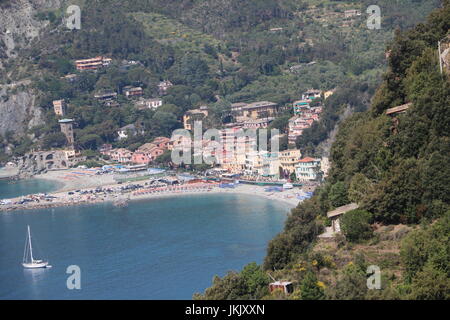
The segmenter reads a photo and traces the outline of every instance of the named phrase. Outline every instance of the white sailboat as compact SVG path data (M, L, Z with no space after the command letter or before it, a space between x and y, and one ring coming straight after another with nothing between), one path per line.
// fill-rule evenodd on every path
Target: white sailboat
M25 247L24 252L23 260L22 264L24 268L31 269L40 268L44 268L48 267L48 263L47 261L39 260L34 259L32 249L31 235L30 228L28 225L28 230Z

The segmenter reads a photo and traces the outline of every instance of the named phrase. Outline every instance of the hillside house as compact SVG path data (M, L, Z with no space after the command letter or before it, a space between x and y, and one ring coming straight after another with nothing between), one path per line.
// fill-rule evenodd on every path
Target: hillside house
M163 103L162 99L156 98L149 99L145 99L141 98L135 104L135 106L139 109L147 109L145 108L152 109L156 109L162 105Z
M242 127L245 129L253 129L268 128L269 124L275 119L272 117L268 117L270 118L256 119L249 119L245 121L242 123Z
M355 203L351 203L337 208L327 213L327 217L330 219L332 223L331 230L333 233L338 233L341 231L340 224L340 220L339 220L342 215L350 211L357 209L359 205Z
M132 97L141 96L143 95L143 91L142 87L137 87L127 86L123 88L123 91L126 97L128 98Z
M310 89L302 94L302 100L313 100L321 97L321 91L319 90L314 89Z
M397 116L406 112L412 105L412 103L409 103L394 107L386 110L386 115L387 115L392 118L393 126L391 127L391 131L395 134L398 130L399 120Z
M361 11L356 9L352 9L348 10L345 10L344 12L344 16L345 18L349 18L357 16L361 16Z
M159 156L163 154L166 149L158 146L154 143L146 143L137 149L133 154L131 160L131 162L138 164L148 164L153 161Z
M65 116L65 115L67 111L66 104L64 99L60 100L54 100L53 103L54 111L57 116L61 116L61 117Z
M271 293L275 291L276 290L280 290L286 294L290 294L293 293L294 289L293 288L293 283L288 281L277 281L269 284L269 290Z
M131 162L131 159L133 154L130 150L123 148L119 148L115 149L112 149L101 153L108 156L109 156L111 160L112 160L119 163L127 163Z
M154 139L152 143L158 147L158 148L167 149L170 143L170 138L164 137L158 137Z
M159 95L166 95L169 88L173 86L173 85L170 81L166 80L167 81L161 81L158 85L158 89Z
M110 101L116 99L117 95L117 93L113 91L102 91L104 92L99 92L94 95L95 96L93 97L102 102L105 102Z
M296 101L293 103L293 107L294 115L299 115L306 111L304 110L309 110L310 108L310 106L311 100L307 99L309 100L300 100Z
M124 139L128 138L129 135L135 135L139 133L139 131L134 124L130 124L120 128L117 132L118 136L118 140ZM143 133L143 130L140 130L140 133Z
M107 66L111 63L112 59L101 56L96 56L98 57L93 58L78 60L75 61L75 65L77 70L81 71L86 70L96 70L105 66Z

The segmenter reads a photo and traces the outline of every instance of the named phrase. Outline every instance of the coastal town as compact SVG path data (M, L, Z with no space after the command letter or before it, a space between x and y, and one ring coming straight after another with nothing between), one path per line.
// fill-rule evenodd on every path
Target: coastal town
M127 200L158 195L179 193L231 191L247 192L249 185L253 185L252 192L259 190L261 195L271 195L275 199L283 199L294 205L311 196L314 189L325 178L328 168L327 159L302 156L301 150L295 148L295 140L302 135L303 130L310 127L314 121L319 121L323 108L321 101L332 95L333 91L323 91L311 89L301 94L301 99L287 106L282 106L269 101L261 101L250 103L232 103L230 107L230 115L234 121L226 123L218 132L222 142L219 149L213 140L204 140L200 142L202 156L209 153L215 158L215 162L201 172L195 172L191 179L179 179L180 174L191 174L191 171L169 162L169 169L156 164L158 157L177 150L186 152L194 150L194 141L185 137L178 138L161 136L141 145L133 151L125 147L115 147L111 144L102 144L98 150L104 166L89 168L81 164L87 159L77 147L74 131L76 120L67 117L67 102L63 99L53 101L53 110L67 142L65 148L45 150L36 150L6 165L19 177L33 177L49 178L64 183L63 193L30 195L13 199L2 199L0 210L10 210L24 208L34 208L106 201L116 201L125 195ZM257 150L256 137L241 135L246 130L267 129L281 111L293 112L286 129L289 145L287 149L279 151ZM144 99L142 87L123 87L123 95L128 99L133 99L137 108L145 108L156 109L163 104L163 97L173 84L166 80L158 85L160 97ZM208 105L188 111L182 117L183 129L194 132L194 125L200 125L209 115ZM100 56L93 58L74 61L77 70L81 72L96 70L107 66L112 63L112 59ZM141 129L134 124L129 124L117 130L117 142L138 134ZM117 92L102 92L96 94L95 98L108 107L117 107ZM74 186L70 181L81 179L89 182L83 190L77 182ZM281 139L281 135L272 138ZM233 186L227 189L223 185Z
M311 89L301 94L299 100L287 105L281 105L268 101L259 101L250 103L238 102L230 104L228 115L231 120L222 124L222 128L218 129L221 144L219 148L214 140L201 140L201 155L210 154L216 159L209 169L217 170L226 177L257 182L271 182L281 186L286 183L296 183L300 185L317 185L325 178L328 170L328 159L303 156L302 151L295 147L296 139L302 135L303 131L319 120L323 109L323 101L333 94L334 90L326 91ZM77 120L67 117L69 102L63 99L53 101L53 110L66 141L64 148L54 148L46 150L34 150L24 156L9 162L8 166L17 168L17 177L27 177L50 171L63 171L72 168L87 169L83 164L87 159L77 146L75 131ZM104 173L105 169L120 174L138 174L145 177L149 168L161 167L161 162L156 162L159 157L177 150L184 152L196 151L192 139L160 136L133 149L125 147L114 147L111 143L101 145L97 151L103 164L102 168L95 168L97 174ZM271 139L287 138L288 146L283 150L258 150L256 136L245 136L245 130L269 129L270 125L282 112L293 115L287 123L284 134L279 134ZM157 109L163 105L164 96L173 85L169 80L163 80L158 85L158 97L145 98L142 87L125 86L120 94L126 99L133 102L137 109ZM181 122L184 129L193 134L194 125L202 125L210 114L209 107L205 105L188 111L182 117ZM95 72L102 68L106 68L114 62L111 58L100 56L73 61L77 72ZM93 96L107 108L119 108L118 97L120 93L111 91L98 92ZM144 129L134 122L117 129L117 142L144 133ZM165 165L177 170L187 170L167 161ZM77 78L76 74L65 76L64 80ZM126 65L136 65L136 61L120 62Z
M283 317L283 313L295 314L298 310L264 304L269 300L448 300L450 296L449 248L450 204L449 100L450 94L450 0L358 1L239 0L49 1L0 1L0 251L0 300L124 299L195 300L163 312L187 316L256 314ZM229 308L199 305L212 300L228 301Z

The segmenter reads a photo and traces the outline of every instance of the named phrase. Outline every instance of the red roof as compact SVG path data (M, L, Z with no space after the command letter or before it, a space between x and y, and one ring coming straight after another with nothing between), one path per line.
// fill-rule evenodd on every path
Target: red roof
M310 162L316 161L315 159L310 157L306 157L306 158L300 160L299 162L305 163Z

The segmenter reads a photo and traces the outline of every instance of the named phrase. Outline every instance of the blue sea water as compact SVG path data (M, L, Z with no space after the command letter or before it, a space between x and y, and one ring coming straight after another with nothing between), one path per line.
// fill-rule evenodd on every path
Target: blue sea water
M236 270L253 261L261 263L265 255L268 241L281 231L289 209L285 203L247 195L227 194L211 194L207 195L182 196L131 202L127 208L118 208L108 203L93 205L0 213L0 299L191 299L194 292L201 292L210 285L214 275L223 276L229 270ZM21 265L27 225L31 226L35 256L40 252L52 265L52 269L24 270ZM69 290L66 285L67 277L66 270L69 265L78 265L81 270L81 290Z
M0 180L0 199L12 198L24 195L38 193L42 193L51 192L57 190L60 184L47 180L39 179L28 179L26 180L13 181L7 180Z

